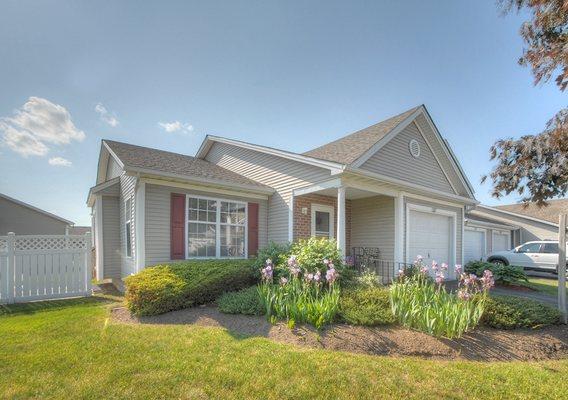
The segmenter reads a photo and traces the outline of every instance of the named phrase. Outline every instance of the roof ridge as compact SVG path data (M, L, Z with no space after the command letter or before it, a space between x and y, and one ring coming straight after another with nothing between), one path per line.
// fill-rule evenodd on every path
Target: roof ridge
M108 144L109 143L116 143L120 145L125 145L148 150L157 151L165 153L173 154L174 155L186 157L196 160L199 159L194 156L189 155L172 151L159 149L154 147L142 146L130 143L117 141L108 139L102 139L102 141Z

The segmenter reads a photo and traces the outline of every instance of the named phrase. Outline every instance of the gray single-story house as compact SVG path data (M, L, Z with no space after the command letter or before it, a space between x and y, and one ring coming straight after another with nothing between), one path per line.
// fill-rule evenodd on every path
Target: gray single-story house
M95 186L90 189L87 204L92 208L94 236L96 245L96 273L98 278L119 280L148 266L176 260L200 258L243 258L252 256L270 241L285 242L312 236L333 237L344 255L350 255L357 248L374 248L391 269L397 269L397 263L411 263L419 254L428 262L434 260L452 265L464 263L465 214L478 204L470 184L450 146L437 129L426 108L422 105L310 151L297 153L222 137L207 135L195 157L107 140L102 140Z
M21 201L0 193L0 235L5 235L9 232L13 232L19 235L59 235L68 234L74 223L61 217Z

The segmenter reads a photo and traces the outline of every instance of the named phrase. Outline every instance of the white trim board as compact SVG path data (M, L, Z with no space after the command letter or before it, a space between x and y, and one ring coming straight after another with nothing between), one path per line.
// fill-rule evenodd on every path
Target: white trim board
M489 206L478 204L477 206L478 208L483 210L484 209L498 213L501 213L519 218L537 222L551 226L556 227L559 225L548 221L539 219L534 217L531 217L516 213L508 211L503 210Z
M170 181L158 179L150 178L141 178L140 181L145 183L176 188L179 188L191 190L196 190L204 192L208 192L218 194L227 195L246 198L264 200L268 200L268 195L257 194L248 192L241 192L234 190L225 189L202 185Z

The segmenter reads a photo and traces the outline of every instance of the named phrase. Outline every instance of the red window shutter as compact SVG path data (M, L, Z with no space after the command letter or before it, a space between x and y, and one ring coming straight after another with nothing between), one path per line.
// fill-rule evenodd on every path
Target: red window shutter
M185 258L185 195L173 193L171 195L171 259L173 260Z
M256 256L258 252L259 238L258 239L259 231L259 203L248 203L248 257Z

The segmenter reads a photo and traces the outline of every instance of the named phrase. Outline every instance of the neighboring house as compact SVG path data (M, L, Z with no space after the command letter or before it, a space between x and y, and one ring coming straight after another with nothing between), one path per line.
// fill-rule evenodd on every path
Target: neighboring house
M0 193L0 235L5 235L9 232L13 232L19 235L32 235L67 234L73 222L33 206Z
M511 249L525 242L539 240L558 240L558 214L568 212L568 199L550 200L548 206L540 208L532 202L526 208L521 204L504 205L492 207L480 205L466 214L464 262L480 259L493 252Z
M412 262L418 254L426 259L460 265L463 261L464 213L477 204L472 188L447 142L443 139L424 106L419 106L394 117L302 154L215 136L206 136L195 157L106 140L102 140L96 184L89 192L88 205L92 207L96 255L96 272L99 279L119 279L154 264L189 258L231 257L240 258L252 256L270 241L285 242L316 235L335 238L341 251L348 256L354 247L374 247L380 249L380 258L389 262L393 269L400 263Z

